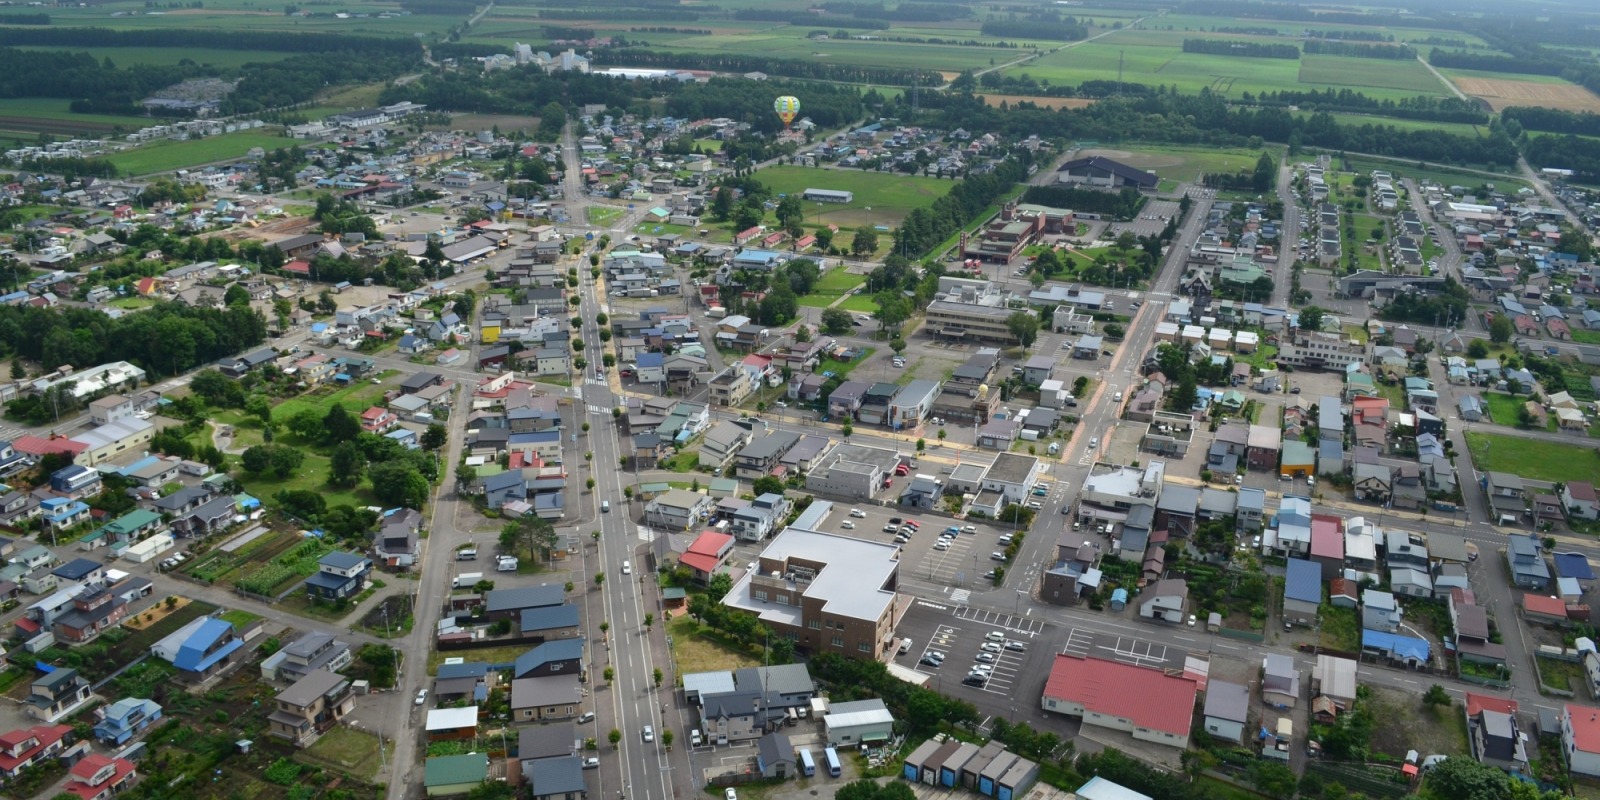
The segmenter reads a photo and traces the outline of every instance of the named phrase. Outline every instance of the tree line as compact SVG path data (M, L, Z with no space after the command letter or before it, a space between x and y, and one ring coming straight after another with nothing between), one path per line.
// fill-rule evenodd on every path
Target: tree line
M1376 99L1353 89L1330 89L1321 90L1286 90L1254 94L1248 91L1242 93L1234 105L1251 106L1295 106L1301 110L1342 111L1410 119L1483 125L1489 123L1489 116L1477 102L1450 97L1434 97L1422 95L1398 99Z
M687 83L679 86L667 97L665 109L669 115L690 119L724 117L748 123L758 132L775 133L782 128L782 123L772 111L772 97L787 94L803 96L801 114L825 129L845 125L860 120L866 111L860 92L854 87L834 84L796 83L781 81L758 82L739 79L714 78L706 83Z
M900 2L892 10L880 2L852 2L848 0L830 0L819 5L829 13L865 18L880 19L903 22L944 21L964 19L971 17L970 10L961 5L918 2Z
M1283 3L1268 3L1251 0L1192 0L1180 5L1177 14L1245 19L1264 19L1342 25L1369 26L1382 28L1416 26L1417 16L1374 12L1368 13L1328 11L1324 6L1305 6Z
M1393 35L1371 30L1311 30L1306 33L1309 38L1349 41L1392 42L1396 39Z
M1578 134L1592 136L1600 132L1600 114L1541 107L1512 106L1501 110L1501 123L1515 123L1523 130Z
M95 48L110 47L200 48L217 46L217 31L188 28L165 28L134 30L117 30L94 27L62 27L43 31L31 30L23 31L0 29L0 46L16 45ZM420 45L410 37L368 37L329 33L303 33L241 30L228 32L226 38L229 49L300 53L353 52L374 53L385 52L397 55L420 54Z
M1366 44L1310 38L1304 41L1303 45L1305 54L1315 54L1350 57L1398 60L1414 60L1417 56L1417 50L1406 45L1382 44Z
M981 23L980 32L987 36L1041 39L1055 41L1076 41L1086 38L1088 34L1087 28L1081 24L1074 21L1065 21L1059 22L1038 20L990 18Z
M970 176L930 205L913 209L894 233L896 253L921 256L958 232L981 212L1011 190L1015 184L1026 179L1032 155L1025 150L1014 153L988 173Z
M52 21L50 15L42 13L34 14L0 14L0 25L45 26L50 25Z
M1525 157L1536 167L1569 169L1573 171L1575 180L1586 183L1600 182L1600 140L1571 134L1555 135L1534 135L1525 137L1522 146Z
M1437 67L1517 74L1556 76L1562 73L1562 65L1544 60L1513 56L1434 48L1429 53L1428 60L1431 65Z
M1116 192L1061 186L1029 186L1022 196L1022 202L1096 214L1117 219L1132 219L1145 202L1145 197L1136 189L1127 186Z
M1299 48L1290 44L1280 44L1231 40L1192 39L1185 38L1181 49L1186 53L1205 54L1242 57L1286 59L1296 60L1300 58L1301 52Z
M873 30L889 28L891 24L888 19L833 15L819 15L801 11L750 8L734 11L732 16L734 20L784 23L798 25L823 25L842 28ZM672 19L679 19L679 15L674 9Z

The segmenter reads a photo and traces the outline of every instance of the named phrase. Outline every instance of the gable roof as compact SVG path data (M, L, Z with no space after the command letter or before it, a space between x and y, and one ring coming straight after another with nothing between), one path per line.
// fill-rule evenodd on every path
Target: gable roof
M1169 733L1187 740L1192 722L1197 686L1194 680L1124 663L1057 654L1044 691L1046 698L1062 698L1080 704L1088 711L1132 721L1136 726Z
M559 605L564 597L564 588L559 585L543 585L541 586L508 588L491 590L485 593L484 599L486 612L496 612Z
M513 665L513 677L518 678L546 664L559 661L576 661L582 658L584 641L579 638L556 640L545 642L518 656Z

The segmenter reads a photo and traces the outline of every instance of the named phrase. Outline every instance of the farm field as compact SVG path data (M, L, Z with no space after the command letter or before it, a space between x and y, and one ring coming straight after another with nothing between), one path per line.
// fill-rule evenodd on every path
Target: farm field
M1578 480L1594 482L1600 479L1600 452L1591 447L1527 439L1508 435L1469 432L1465 434L1475 467L1481 471L1503 471L1536 480L1553 482Z
M101 138L118 126L131 131L159 122L153 118L97 114L77 114L70 110L70 100L50 98L8 98L0 101L0 130L32 133L53 132L68 135Z
M951 71L987 68L994 61L1004 61L1021 54L1020 50L986 47L861 40L840 40L814 41L804 38L809 28L789 26L756 32L685 37L657 43L649 33L642 38L652 39L653 48L666 52L749 55L836 62L843 64L932 69ZM498 37L483 37L475 34L464 41L508 43L513 39Z
M1387 126L1403 131L1434 130L1454 135L1467 136L1481 136L1480 127L1464 123L1453 123L1406 119L1371 115L1339 112L1328 112L1339 125L1359 127L1364 125ZM1302 111L1293 113L1298 117L1310 117L1315 112Z
M988 106L997 107L1003 103L1013 106L1025 102L1031 103L1041 108L1057 109L1064 108L1082 108L1092 104L1096 101L1091 98L1074 98L1039 96L987 94L978 95Z
M1580 86L1563 82L1559 83L1470 77L1455 77L1454 81L1463 92L1486 100L1496 112L1512 106L1537 106L1574 111L1600 113L1600 97Z
M1103 156L1155 173L1161 177L1179 181L1196 181L1203 173L1229 173L1253 169L1262 152L1239 149L1194 148L1141 145L1136 150L1088 149L1079 151L1075 157ZM1274 147L1271 152L1274 158L1281 160L1282 150Z
M948 192L957 181L894 173L841 169L823 169L792 166L775 166L758 171L754 176L776 194L798 194L809 188L850 191L855 195L851 204L805 202L805 225L830 224L846 227L878 225L894 227L913 209L927 205Z
M124 3L80 8L64 7L51 9L52 27L99 27L117 30L147 30L179 27L200 30L235 31L240 30L337 33L354 35L401 36L442 32L461 22L467 13L456 16L417 14L381 19L375 15L387 11L398 12L398 6L340 7L353 15L342 20L333 16L293 17L283 14L280 9L265 10L261 7L225 2L216 6L167 10L147 13L142 5ZM111 16L120 10L124 16ZM363 18L353 14L370 14Z
M268 150L290 146L296 140L257 131L246 131L187 141L165 140L146 144L107 157L124 175L137 176L201 165L213 162L242 157L252 148L261 147Z

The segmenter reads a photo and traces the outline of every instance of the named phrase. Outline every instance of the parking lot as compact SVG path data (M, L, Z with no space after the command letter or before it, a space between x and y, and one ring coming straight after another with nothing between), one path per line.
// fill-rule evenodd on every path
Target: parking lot
M1178 202L1152 199L1147 201L1136 219L1126 222L1114 222L1109 225L1106 232L1107 237L1114 238L1124 231L1130 231L1137 236L1157 235L1165 228L1168 219L1177 214L1179 209Z
M939 679L941 687L946 683L1002 696L1011 696L1017 691L1035 650L1033 639L1045 626L1041 622L1002 615L1005 622L1018 622L1022 628L1012 628L999 624L1001 620L986 613L966 617L960 616L965 607L958 607L957 614L936 625L930 634L900 658L908 662L903 665Z
M864 504L854 507L840 503L819 527L823 530L865 540L901 544L905 576L969 590L976 583L986 589L985 577L989 571L1004 562L991 559L991 554L1006 549L998 540L1011 532L1008 525L1005 529L953 519L945 515L909 513L905 510ZM895 542L906 526L914 529L904 542ZM852 516L852 511L859 511L863 516ZM941 540L948 543L940 547Z

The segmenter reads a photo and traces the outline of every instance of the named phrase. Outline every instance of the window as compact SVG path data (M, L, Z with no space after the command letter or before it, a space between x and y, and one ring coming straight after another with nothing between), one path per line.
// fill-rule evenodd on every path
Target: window
M819 620L813 619L809 621L808 626L810 629L817 630L821 628L821 624Z
M764 590L753 590L752 595L755 600L765 602L768 598L768 593Z
M844 643L843 637L839 635L832 636L831 642L833 646L838 647L843 647Z
M870 645L866 642L862 642L858 644L858 651L863 652L870 652Z

